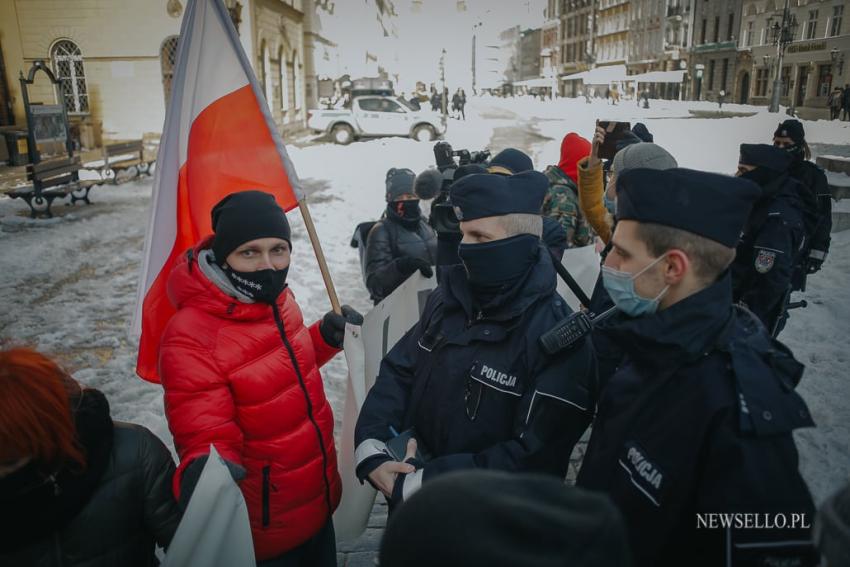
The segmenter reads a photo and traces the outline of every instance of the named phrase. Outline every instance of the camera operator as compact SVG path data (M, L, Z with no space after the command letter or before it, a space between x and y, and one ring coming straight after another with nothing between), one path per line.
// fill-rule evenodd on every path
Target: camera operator
M484 164L489 156L489 151L454 150L448 142L442 141L436 143L433 149L437 168L426 170L417 175L414 184L414 193L422 200L434 199L429 222L437 234L436 262L438 279L440 279L444 267L459 264L458 249L462 236L459 225L449 198L449 189L453 183L467 175L486 172Z
M365 261L366 284L375 305L389 295L411 275L418 270L427 278L433 274L432 267L436 261L436 236L433 229L426 223L420 209L420 202L413 190L415 175L411 170L391 168L386 174L386 195L387 205L385 213L369 232L366 245Z

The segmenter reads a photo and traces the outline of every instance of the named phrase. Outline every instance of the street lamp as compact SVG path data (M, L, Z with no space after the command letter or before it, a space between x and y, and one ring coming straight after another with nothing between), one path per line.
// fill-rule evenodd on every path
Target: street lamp
M844 53L840 51L834 47L830 52L830 56L833 63L838 69L836 75L843 75Z
M776 113L779 111L779 104L782 82L781 74L784 55L787 46L794 41L795 33L798 25L795 16L790 11L790 0L785 0L785 4L780 21L774 21L768 20L769 28L771 33L772 41L777 47L777 58L774 73L773 90L769 107L769 112Z

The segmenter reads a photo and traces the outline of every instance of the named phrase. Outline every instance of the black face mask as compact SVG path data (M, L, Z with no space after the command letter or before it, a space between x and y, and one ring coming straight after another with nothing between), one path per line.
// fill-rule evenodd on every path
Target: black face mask
M793 158L795 161L799 161L803 160L804 156L804 152L803 148L801 144L795 144L784 148Z
M540 240L537 236L529 234L520 234L509 238L483 243L468 244L460 243L458 251L459 256L466 269L470 290L480 302L485 303L497 295L508 290L525 275L537 259L536 251L538 250Z
M238 291L258 302L273 304L286 286L286 282L289 266L281 270L267 269L250 272L236 271L225 264L223 271L234 286Z
M410 200L392 201L388 203L388 209L399 218L409 221L418 221L421 217L420 203L418 199L414 200Z

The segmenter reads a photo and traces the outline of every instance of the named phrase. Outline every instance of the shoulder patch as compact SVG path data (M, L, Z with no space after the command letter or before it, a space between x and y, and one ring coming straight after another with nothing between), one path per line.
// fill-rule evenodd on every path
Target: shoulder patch
M760 249L755 257L754 266L757 272L761 274L766 274L773 268L776 257L776 252L764 249Z

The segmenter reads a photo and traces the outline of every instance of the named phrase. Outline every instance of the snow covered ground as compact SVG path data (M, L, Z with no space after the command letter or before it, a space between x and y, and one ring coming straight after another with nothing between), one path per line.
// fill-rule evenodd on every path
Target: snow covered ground
M22 202L0 198L0 345L29 344L59 357L81 382L102 389L110 400L114 417L144 424L170 444L170 437L163 415L161 388L138 379L134 374L135 344L127 333L134 306L151 186L148 179L115 187L106 186L93 189L91 206L56 207L56 219L31 221ZM689 109L716 110L716 104L652 100L650 109L638 108L632 100L611 107L603 101L508 99L471 99L466 122L451 120L446 138L456 148L500 150L510 144L530 152L538 169L557 162L560 140L568 130L591 136L595 118L644 121L659 143L668 148L682 166L728 173L734 171L740 142L768 142L780 116L756 107L725 105L723 110L757 112L751 117L708 119L691 117ZM803 472L819 502L845 481L850 473L850 387L845 369L850 360L846 343L850 329L850 231L833 235L832 251L824 270L810 279L807 309L796 310L782 337L808 369L799 389L809 405L819 427L798 433ZM382 139L348 145L314 144L288 148L308 194L311 209L341 300L365 312L371 305L361 279L357 251L348 245L356 223L377 218L383 210L384 174L389 167L408 167L417 172L433 164L432 145L404 139ZM329 310L329 303L297 210L291 214L294 251L289 281L309 322ZM808 139L825 153L850 156L850 123L806 122ZM342 415L346 370L343 358L339 356L325 368L326 389L338 420Z

